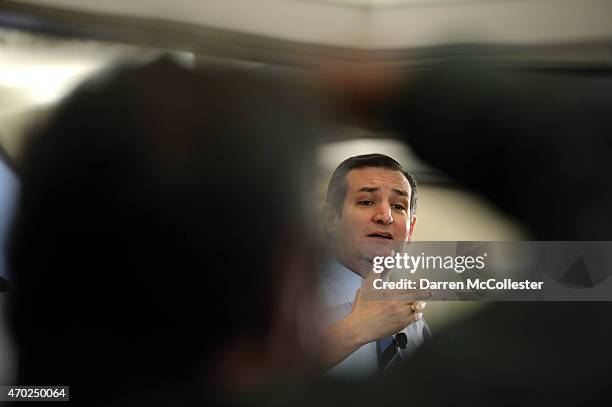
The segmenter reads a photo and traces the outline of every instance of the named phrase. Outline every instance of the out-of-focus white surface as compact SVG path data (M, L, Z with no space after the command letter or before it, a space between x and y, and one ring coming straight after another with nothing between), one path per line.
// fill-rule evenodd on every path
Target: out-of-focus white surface
M60 39L0 28L0 142L11 154L15 154L19 148L20 139L44 112L57 103L66 95L88 77L124 59L146 61L156 57L165 51L157 49L79 39ZM172 51L172 55L181 62L191 66L194 61L193 53Z
M0 93L12 93L13 97L19 94L20 98L9 99L5 98L0 99L0 115L21 110L25 106L41 105L55 103L88 76L122 58L140 56L146 53L144 49L122 45L83 40L58 40L0 28Z
M3 40L0 44L0 94L5 95L1 100L5 102L0 104L0 117L21 112L26 109L58 102L62 97L85 78L119 56L119 50L112 47L106 47L98 43L82 41L41 41L35 36L24 34L11 30L0 30L0 36Z

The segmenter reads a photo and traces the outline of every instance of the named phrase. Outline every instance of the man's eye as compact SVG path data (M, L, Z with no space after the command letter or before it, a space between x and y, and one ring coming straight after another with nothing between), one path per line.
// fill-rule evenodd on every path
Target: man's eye
M364 206L371 206L375 203L373 201L369 200L362 200L364 201L359 201L358 204Z
M405 208L403 205L399 204L393 204L392 206L394 209L402 211L406 209Z

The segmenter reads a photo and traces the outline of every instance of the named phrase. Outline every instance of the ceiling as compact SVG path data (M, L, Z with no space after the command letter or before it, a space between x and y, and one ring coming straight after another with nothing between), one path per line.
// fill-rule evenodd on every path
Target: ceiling
M522 44L529 43L548 43L612 38L612 1L608 0L205 0L87 0L4 0L3 4L12 4L51 8L60 10L125 18L135 18L217 29L278 39L300 43L364 49L390 49L427 46L438 43L480 41Z
M410 6L420 6L451 5L463 3L480 3L506 1L518 1L516 0L284 0L287 1L308 1L333 4L352 6L358 6L375 8L393 6L397 7Z

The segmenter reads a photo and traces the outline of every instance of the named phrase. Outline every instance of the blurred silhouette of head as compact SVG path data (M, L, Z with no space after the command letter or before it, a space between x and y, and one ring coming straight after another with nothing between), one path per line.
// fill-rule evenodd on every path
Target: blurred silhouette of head
M35 134L25 152L23 164L23 185L10 255L17 293L11 311L21 359L19 383L71 384L75 396L114 386L136 390L188 379L212 362L215 352L236 338L265 338L277 318L283 284L301 271L295 264L296 253L309 251L307 199L318 121L309 104L280 79L249 71L221 69L187 70L165 58L143 67L122 67L81 85L56 111L46 126Z

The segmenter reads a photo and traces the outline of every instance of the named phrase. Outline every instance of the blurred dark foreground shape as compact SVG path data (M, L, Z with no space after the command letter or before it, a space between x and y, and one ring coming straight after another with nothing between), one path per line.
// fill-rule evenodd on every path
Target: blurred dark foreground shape
M71 401L83 406L138 401L212 403L255 387L295 367L307 365L309 346L298 326L308 328L308 315L312 310L316 258L308 226L312 224L308 203L316 134L320 134L320 122L312 104L289 83L278 78L241 70L212 68L201 71L187 70L169 60L160 60L145 67L120 67L84 84L59 107L47 125L31 138L22 163L23 186L10 256L16 291L11 304L11 319L19 349L19 376L16 381L21 385L71 385Z
M415 76L379 109L380 123L410 142L420 156L469 188L482 195L524 224L535 240L610 240L612 236L612 218L608 215L612 204L612 99L612 77L603 75L585 76L582 72L562 71L554 73L504 66L487 59L475 49L449 48L449 57L432 69ZM450 405L609 405L612 395L609 384L612 376L612 302L524 302L492 304L481 313L438 333L416 353L414 358L396 372L382 377L356 397L345 398L346 405Z

